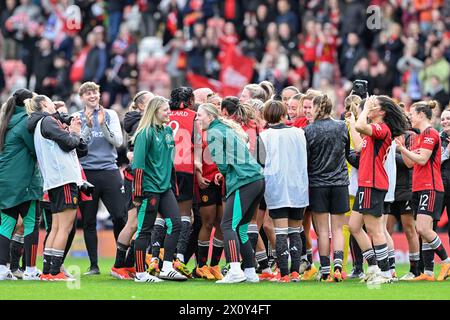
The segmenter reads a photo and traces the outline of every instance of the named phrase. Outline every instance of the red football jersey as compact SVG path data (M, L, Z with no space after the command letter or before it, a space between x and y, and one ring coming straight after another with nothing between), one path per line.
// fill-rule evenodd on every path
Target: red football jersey
M188 109L171 110L169 125L172 129L174 133L175 149L175 153L174 164L176 172L183 172L193 174L194 172L193 140L194 128L194 121L197 113L192 110Z
M211 181L211 183L214 183L214 179L216 174L219 173L217 166L212 159L211 154L209 150L206 138L207 135L205 130L202 133L202 177Z
M295 119L295 120L291 125L298 128L304 128L308 125L308 121L306 117L299 117Z
M412 185L412 191L433 190L442 192L444 191L441 173L441 142L438 131L431 127L430 127L417 136L415 145L413 150L424 149L432 151L432 153L429 159L425 165L415 164L413 168Z
M389 186L389 182L387 174L384 168L384 163L392 142L390 129L384 122L379 124L370 124L372 128L372 136L364 136L362 143L362 147L359 165L358 178L358 187L370 187L382 190L388 190Z

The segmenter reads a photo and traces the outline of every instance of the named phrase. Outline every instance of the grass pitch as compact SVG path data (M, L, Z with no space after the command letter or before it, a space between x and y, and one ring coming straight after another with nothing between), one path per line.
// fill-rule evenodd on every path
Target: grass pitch
M400 282L383 285L377 288L370 288L356 280L349 280L339 283L320 283L313 281L307 281L286 284L280 283L263 282L255 284L251 283L245 283L229 285L220 285L209 281L198 279L193 279L186 282L139 283L114 279L108 273L113 263L113 259L101 259L100 263L101 275L95 276L81 276L79 282L70 284L57 282L15 281L0 281L0 300L43 300L94 300L98 299L107 300L182 300L186 299L191 300L348 300L433 300L437 299L450 300L450 279L443 282ZM85 272L89 264L87 259L68 258L65 265L71 271ZM409 265L398 265L397 270L399 277L408 272ZM436 277L441 267L436 264ZM37 266L42 267L41 259ZM188 266L193 269L193 263Z

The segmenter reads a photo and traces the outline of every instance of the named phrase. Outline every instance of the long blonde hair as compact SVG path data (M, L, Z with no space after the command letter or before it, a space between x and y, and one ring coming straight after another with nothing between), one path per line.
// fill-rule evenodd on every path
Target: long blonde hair
M202 109L203 110L210 116L214 119L217 119L224 124L234 130L238 137L245 143L247 143L249 139L247 134L246 133L239 124L232 120L221 117L216 107L212 104L208 103L204 103L199 106L198 110Z
M168 104L169 100L163 97L159 96L154 96L149 102L144 111L135 133L131 140L134 144L135 139L140 132L151 127L155 127L158 123L156 117L157 112L164 104Z

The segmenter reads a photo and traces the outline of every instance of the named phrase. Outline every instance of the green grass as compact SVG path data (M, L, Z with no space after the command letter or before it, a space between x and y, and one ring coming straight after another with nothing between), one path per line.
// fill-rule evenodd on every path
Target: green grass
M443 282L424 282L404 283L398 282L393 284L383 285L379 288L369 288L355 280L348 280L341 283L320 283L313 281L286 284L265 282L256 284L248 284L220 285L204 280L194 279L183 283L166 281L162 283L139 283L117 280L109 276L109 270L113 262L113 259L102 259L100 265L102 274L98 276L81 276L78 289L76 283L73 288L68 288L67 283L23 281L0 281L0 300L10 299L15 300L29 299L86 300L105 299L109 300L126 299L145 299L178 300L182 299L205 300L250 300L254 299L263 300L269 299L282 300L326 300L347 299L370 300L407 300L450 299L450 280ZM83 273L88 268L88 259L69 258L65 263L66 267L75 266ZM401 265L396 269L399 275L405 274L408 270L408 265ZM440 268L437 264L436 273ZM43 265L39 262L39 266Z

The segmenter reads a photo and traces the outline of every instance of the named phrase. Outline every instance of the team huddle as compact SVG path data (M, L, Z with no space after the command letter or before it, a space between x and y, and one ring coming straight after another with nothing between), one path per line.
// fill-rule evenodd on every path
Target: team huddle
M81 212L85 242L91 266L85 275L99 274L97 247L96 219L100 198L112 216L117 247L115 262L110 272L117 279L139 282L183 281L193 277L214 280L219 284L267 281L288 283L311 280L337 283L353 277L372 285L396 281L442 281L450 277L450 259L434 227L446 205L443 179L446 162L450 157L446 129L450 132L450 110L442 112L443 134L438 132L430 125L435 101L417 101L406 111L404 106L387 96L368 96L352 92L345 100L345 112L339 120L332 117L335 107L327 94L310 89L304 94L291 85L277 94L269 81L245 86L240 96L221 97L207 88L180 87L172 90L170 100L143 90L136 94L124 118L123 127L127 134L127 157L130 163L122 170L116 165L117 149L124 141L119 119L115 112L100 106L100 87L93 82L84 82L78 91L85 109L69 116L64 104L24 89L17 90L2 106L0 112L0 280L74 281L63 265L75 235L77 209ZM400 219L409 243L410 271L397 278L392 226L395 219ZM35 266L41 218L46 228L42 272ZM312 225L317 236L320 268L314 266L310 234ZM441 266L438 278L434 274L434 254L440 258ZM348 255L351 250L354 269L347 275L346 268ZM185 267L194 255L197 266L192 271ZM18 268L21 254L25 262L25 270ZM224 252L227 266L218 266ZM364 259L369 266L364 273Z

